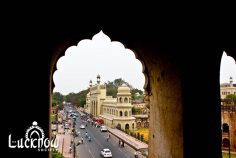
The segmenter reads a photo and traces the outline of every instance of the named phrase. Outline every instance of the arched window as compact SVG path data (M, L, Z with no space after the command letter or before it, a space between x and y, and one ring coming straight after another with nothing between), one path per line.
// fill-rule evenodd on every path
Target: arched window
M120 99L120 103L122 103L122 97L120 97L119 101Z
M128 103L128 98L125 98L124 101L126 103Z
M128 116L128 112L126 111L125 110L124 116Z
M121 110L120 113L121 118L123 114Z
M126 124L125 126L125 130L129 130L129 124Z
M224 138L222 142L222 146L225 147L229 147L230 143L229 145L229 139L225 138Z

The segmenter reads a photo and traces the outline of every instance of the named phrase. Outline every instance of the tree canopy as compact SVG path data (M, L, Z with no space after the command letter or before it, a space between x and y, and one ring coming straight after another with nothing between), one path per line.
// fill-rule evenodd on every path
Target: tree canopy
M225 97L233 100L235 105L236 105L236 95L232 94L230 94Z

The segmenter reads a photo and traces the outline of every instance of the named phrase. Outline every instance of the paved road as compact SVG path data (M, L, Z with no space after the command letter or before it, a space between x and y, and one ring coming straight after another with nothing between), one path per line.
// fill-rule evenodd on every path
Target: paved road
M75 142L78 142L83 136L84 142L84 143L77 146L76 149L76 153L77 157L92 158L97 158L101 157L100 153L101 149L105 148L109 148L112 152L113 158L134 158L134 149L133 149L127 145L124 146L126 147L119 147L119 140L114 136L110 134L111 137L110 138L108 142L107 141L108 132L101 132L100 129L87 123L87 127L84 129L80 129L79 127L82 122L80 118L78 117L76 121L76 130L80 132L80 136L75 139ZM87 131L89 136L91 136L92 140L91 142L87 141L89 140L85 138L85 132ZM143 158L142 154L141 156L140 154L139 158Z

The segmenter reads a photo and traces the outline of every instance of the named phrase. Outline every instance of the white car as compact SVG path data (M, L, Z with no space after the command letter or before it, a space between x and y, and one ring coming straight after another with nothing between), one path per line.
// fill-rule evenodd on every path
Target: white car
M105 158L109 157L112 157L112 153L110 149L106 148L101 150L101 154L104 158L107 157Z
M80 127L80 129L85 129L85 125L83 124L81 124Z
M103 132L107 132L108 130L106 126L101 126L101 127L100 131Z

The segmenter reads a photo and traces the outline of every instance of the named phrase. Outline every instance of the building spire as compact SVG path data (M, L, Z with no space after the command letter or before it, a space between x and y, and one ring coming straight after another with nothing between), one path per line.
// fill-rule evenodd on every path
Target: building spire
M101 78L99 74L97 76L97 83L100 84L100 78Z
M89 85L91 88L92 86L92 80L90 80Z
M229 78L230 86L231 87L233 87L233 77L231 77Z

